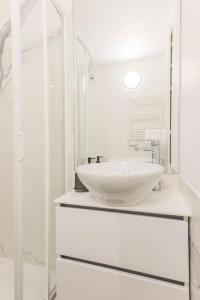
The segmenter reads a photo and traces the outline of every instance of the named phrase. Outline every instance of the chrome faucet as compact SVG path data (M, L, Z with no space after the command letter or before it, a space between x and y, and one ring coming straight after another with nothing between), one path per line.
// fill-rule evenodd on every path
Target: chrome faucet
M160 141L158 140L148 140L146 141L150 141L150 146L145 146L147 145L141 146L135 145L135 147L134 147L136 151L147 151L152 153L152 163L156 164L160 164L161 163L160 156Z
M150 146L141 146L135 145L135 147L134 147L136 151L147 151L152 153L152 163L157 164L161 164L160 153L160 141L158 140L148 140L146 141L150 141ZM161 182L159 182L157 186L152 190L156 191L161 191Z

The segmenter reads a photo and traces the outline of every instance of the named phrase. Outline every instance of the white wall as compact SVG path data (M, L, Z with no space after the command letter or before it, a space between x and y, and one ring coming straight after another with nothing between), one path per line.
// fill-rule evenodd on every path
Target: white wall
M91 156L102 155L106 157L124 157L141 156L141 153L135 152L134 149L128 146L129 120L129 98L134 97L151 96L160 95L164 98L165 68L165 55L162 55L143 60L138 60L121 64L99 65L94 68L94 73L95 79L89 82L88 118L88 155ZM143 74L143 82L140 88L134 91L127 90L123 84L123 79L126 72L133 69L140 70ZM142 153L143 156L148 154L146 153Z
M197 0L190 0L192 1L183 0L182 11L182 78L181 101L181 121L180 144L180 173L200 196L200 132L199 134L200 126L200 39L198 38L200 35L200 2Z
M172 104L171 108L172 110L171 119L172 117L171 136L171 165L173 169L177 172L179 171L179 123L180 89L180 54L181 49L180 45L181 39L180 40L181 27L180 29L181 21L181 15L180 0L174 0L173 5L172 21L173 25L173 40L172 44L173 44L172 67Z
M192 282L192 300L200 300L200 215L200 38L200 4L199 0L182 0L182 66L181 99L180 139L180 175L193 191L193 196L189 195L192 193L187 193L187 198L189 201L193 215L191 223L191 260Z

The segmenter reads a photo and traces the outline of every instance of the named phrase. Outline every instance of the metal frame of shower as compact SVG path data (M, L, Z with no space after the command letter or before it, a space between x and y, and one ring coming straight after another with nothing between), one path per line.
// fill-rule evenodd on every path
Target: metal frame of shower
M22 116L21 111L22 107L21 100L21 63L22 59L21 50L21 36L20 38L21 27L20 12L21 0L11 0L11 28L12 50L12 71L13 111L13 123L14 155L14 191L15 213L15 281L14 300L23 300L23 266L24 262L23 257L24 252L23 245L23 166L23 139ZM45 285L45 300L51 299L55 295L54 290L51 294L50 287L50 268L49 237L50 233L49 228L49 181L50 183L49 174L49 162L50 158L49 147L49 114L48 116L49 108L48 101L49 97L48 92L48 48L47 15L47 0L37 0L42 1L43 35L43 51L44 63L43 67L45 88L44 86L44 101L45 111L44 115L45 129L45 161L44 165L45 183L45 253L45 266L46 270L45 272L46 276ZM59 6L55 2L54 0L49 0L52 4L62 19L64 28L64 49L66 45L66 18ZM65 65L64 74L64 78L66 75L66 51L64 51L64 61ZM64 101L66 106L66 80L63 81L65 82L64 89L64 93L65 97Z

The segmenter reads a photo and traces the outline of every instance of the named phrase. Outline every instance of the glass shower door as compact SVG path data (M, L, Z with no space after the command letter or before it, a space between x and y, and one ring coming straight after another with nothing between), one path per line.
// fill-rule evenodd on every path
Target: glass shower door
M10 1L1 1L0 6L0 136L1 140L0 153L0 300L47 300L55 290L55 208L53 200L66 192L65 164L65 125L64 52L64 20L62 14L55 5L53 0L12 0Z
M26 0L21 8L21 38L22 42L21 49L22 60L21 67L22 84L21 88L22 92L22 113L24 144L24 157L23 168L24 176L23 180L24 250L24 300L42 300L47 299L55 290L55 263L56 259L55 244L55 210L54 199L64 194L66 185L65 172L65 137L64 106L64 21L62 16L52 0L47 1L41 0Z
M24 261L23 268L23 300L44 300L46 289L46 222L45 188L46 184L45 179L45 114L44 91L45 89L44 70L44 59L43 26L43 1L39 0L35 1L31 0L27 0L22 2L21 11L21 93L23 144L24 151L23 172L23 257Z
M54 2L48 1L46 14L47 18L47 36L48 40L47 47L47 69L48 73L47 84L49 121L49 146L48 150L49 154L49 211L48 210L49 218L49 229L48 233L49 237L49 286L50 296L55 290L56 281L55 280L56 269L55 229L55 207L54 200L66 192L66 176L65 147L65 85L64 78L65 80L64 40L64 19L61 11L55 6Z
M14 300L14 292L15 256L15 211L14 188L14 158L13 135L13 112L12 89L12 66L11 17L10 13L11 7L10 1L1 1L0 4L0 139L1 143L0 148L0 299L9 300Z

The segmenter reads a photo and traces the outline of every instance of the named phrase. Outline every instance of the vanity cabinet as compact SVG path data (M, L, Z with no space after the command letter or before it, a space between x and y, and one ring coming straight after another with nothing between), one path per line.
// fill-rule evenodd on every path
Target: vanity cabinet
M135 275L128 273L101 267L85 263L80 263L75 261L59 258L57 261L57 278L58 300L188 300L188 290L186 287L144 277Z
M58 300L133 300L189 300L189 257L188 218L180 216L150 213L146 212L123 209L74 205L61 203L56 209L56 235L57 267L57 278Z

